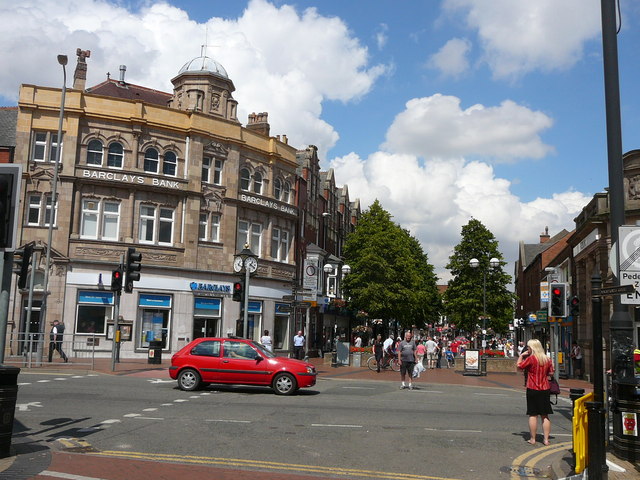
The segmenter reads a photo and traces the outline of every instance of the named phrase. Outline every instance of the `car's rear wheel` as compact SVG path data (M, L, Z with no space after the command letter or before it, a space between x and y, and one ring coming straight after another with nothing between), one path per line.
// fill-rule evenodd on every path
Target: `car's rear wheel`
M292 395L297 389L297 383L295 379L292 374L286 373L281 373L276 375L273 381L272 387L277 395Z
M181 371L178 377L177 381L180 388L185 391L192 391L198 389L201 383L201 378L199 374L195 370L191 369L186 369Z

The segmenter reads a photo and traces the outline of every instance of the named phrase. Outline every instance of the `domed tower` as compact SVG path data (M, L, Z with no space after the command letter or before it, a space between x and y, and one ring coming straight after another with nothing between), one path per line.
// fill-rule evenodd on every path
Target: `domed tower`
M213 59L206 56L200 56L189 61L179 70L178 75L171 80L174 86L173 98L168 103L169 107L183 110L187 110L220 117L237 123L237 102L233 99L232 94L235 90L234 85L223 66Z

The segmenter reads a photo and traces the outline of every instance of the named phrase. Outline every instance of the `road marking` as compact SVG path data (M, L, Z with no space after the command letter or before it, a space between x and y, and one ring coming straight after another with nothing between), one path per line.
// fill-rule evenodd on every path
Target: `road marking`
M75 375L70 378L84 378L84 376L80 375Z
M358 389L369 390L373 390L376 388L370 387L362 387L350 386L352 387L346 386L348 387L341 387L344 389Z
M44 406L39 402L28 402L30 403L18 404L16 406L18 409L18 411L31 411L30 408L33 407L41 408Z
M450 432L471 433L482 433L482 431L478 430L455 429L443 429L429 428L425 427L425 430L429 431L446 432Z
M547 446L539 450L529 451L515 458L512 463L512 467L511 480L519 480L522 478L514 471L521 467L528 467L533 468L537 462L543 458L554 454L560 451L568 449L572 444L572 442L565 442L552 446ZM528 460L525 460L529 457L532 457Z
M162 406L173 406L173 403L164 403L162 404L160 405Z
M251 421L241 420L221 419L209 419L205 420L208 422L212 422L231 423L251 423Z
M50 380L38 380L37 383L46 383L50 382Z
M203 396L211 395L211 392L204 392L199 395Z
M142 411L147 412L153 411L157 411L159 409L157 408L145 408L147 409L143 409Z
M187 402L188 402L188 399L177 399L173 401L176 403Z
M18 386L24 386L32 384L29 382L24 382L26 383L18 383Z
M100 375L96 374L89 374L86 376L91 377L96 377Z
M442 394L443 392L444 391L428 390L416 389L418 390L414 390L415 392L422 393L433 393Z
M327 427L348 428L362 428L362 425L358 425L338 424L311 424L312 427Z
M174 381L176 380L169 379L171 380L155 379L148 379L149 382L153 384L172 383L176 382Z
M95 477L91 477L72 474L45 470L38 475L40 475L71 480L105 480Z
M108 419L101 422L99 423L102 424L108 424L121 423L121 420L117 419Z
M59 377L55 378L54 379L54 380L61 381L67 380L67 378Z
M131 413L123 415L123 417L130 418L141 416L141 414L135 413Z
M286 471L294 471L300 473L316 473L347 477L360 477L393 480L461 480L456 478L446 477L441 477L413 474L406 474L394 472L388 473L383 471L363 470L336 467L314 466L241 459L230 459L209 457L189 456L173 454L155 454L139 452L118 451L91 452L89 455L159 461L167 461L179 463L189 463L205 465L221 465L231 467L253 468Z

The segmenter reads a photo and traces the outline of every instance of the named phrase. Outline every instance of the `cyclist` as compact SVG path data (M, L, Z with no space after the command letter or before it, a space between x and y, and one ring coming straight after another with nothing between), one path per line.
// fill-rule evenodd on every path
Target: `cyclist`
M391 333L388 338L384 341L383 345L384 363L385 366L389 364L390 359L395 356L394 345L394 337Z
M378 334L373 344L372 349L376 360L377 368L377 373L380 373L382 360L384 351L382 339L382 335Z

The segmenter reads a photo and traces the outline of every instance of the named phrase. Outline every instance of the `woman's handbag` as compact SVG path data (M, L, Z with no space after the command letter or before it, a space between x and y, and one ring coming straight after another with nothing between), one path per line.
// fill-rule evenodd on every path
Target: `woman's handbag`
M558 383L553 377L549 379L549 386L550 386L549 390L550 394L556 395L556 399L555 403L551 402L552 404L557 405L557 397L561 392L560 393L560 388Z

